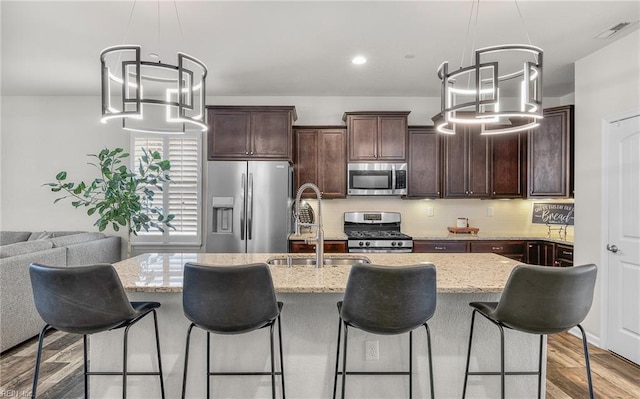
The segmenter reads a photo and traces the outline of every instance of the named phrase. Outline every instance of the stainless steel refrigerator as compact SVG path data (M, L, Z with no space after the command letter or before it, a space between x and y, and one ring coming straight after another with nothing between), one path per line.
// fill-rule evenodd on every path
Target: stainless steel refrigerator
M208 161L207 204L206 253L249 253L272 252L283 253L288 252L288 237L291 227L291 218L290 213L292 197L292 170L287 161Z

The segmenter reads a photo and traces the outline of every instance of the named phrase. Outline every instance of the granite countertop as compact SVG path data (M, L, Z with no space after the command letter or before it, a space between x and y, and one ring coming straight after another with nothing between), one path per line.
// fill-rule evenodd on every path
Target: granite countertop
M437 269L437 288L439 293L458 293L501 292L512 269L518 262L496 254L462 253L450 254L436 253L372 254L363 254L371 263L390 266L429 263L435 264ZM151 253L140 255L114 264L126 291L131 292L182 292L183 265L187 262L193 262L212 265L234 265L263 262L273 257L285 257L298 258L313 257L313 254L284 254L266 253L244 254L173 253ZM329 266L317 269L310 266L270 266L276 291L280 293L343 293L351 265ZM359 254L327 254L325 258L360 258Z
M417 232L406 231L405 233L411 236L414 241L419 240L436 240L440 241L473 240L539 240L556 243L573 245L573 236L567 236L566 240L559 237L550 237L535 235L528 235L520 233L497 232L491 233L465 234L442 233L432 232ZM347 240L348 238L344 232L325 232L324 240ZM303 233L299 235L290 234L288 239L292 241L303 240L315 237L315 233Z

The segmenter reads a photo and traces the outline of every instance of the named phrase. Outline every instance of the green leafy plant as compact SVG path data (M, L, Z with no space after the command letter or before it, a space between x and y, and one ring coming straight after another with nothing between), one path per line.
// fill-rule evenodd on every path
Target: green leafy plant
M130 156L121 147L110 150L105 148L97 154L87 155L97 159L97 163L88 162L99 170L101 175L88 184L83 181L77 183L67 182L67 171L61 171L56 176L57 182L44 184L54 192L65 192L64 196L57 198L54 203L71 198L74 208L85 207L89 216L97 214L98 218L94 224L102 232L109 224L117 232L121 226L128 228L128 234L136 234L142 230L147 231L152 228L164 232L164 227L175 228L171 225L174 215L164 213L162 208L153 205L155 190L162 191L162 183L171 181L168 172L170 168L170 161L162 160L159 152L142 149L143 154L139 160L136 172L131 171L124 162Z

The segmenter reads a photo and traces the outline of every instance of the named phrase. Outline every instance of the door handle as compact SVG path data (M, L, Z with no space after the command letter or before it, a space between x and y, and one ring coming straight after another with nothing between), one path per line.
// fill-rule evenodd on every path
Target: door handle
M615 244L611 245L607 244L607 245L606 249L611 252L614 253L620 252L619 251L619 249Z
M253 202L253 173L249 173L248 188L247 193L248 191L247 214L248 219L247 224L247 236L248 240L252 240L252 236Z
M241 198L240 221L240 239L243 240L245 239L245 204L245 183L246 177L244 173L243 172L241 179L241 195L240 193Z

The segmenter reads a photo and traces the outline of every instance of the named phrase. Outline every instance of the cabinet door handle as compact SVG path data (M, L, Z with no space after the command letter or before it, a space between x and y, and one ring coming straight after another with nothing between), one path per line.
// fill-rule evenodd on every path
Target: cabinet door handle
M505 248L501 247L492 247L492 250L502 250Z
M254 152L252 151L251 150L250 155L254 155Z
M249 152L247 151L246 150L245 155L249 155Z
M437 250L446 250L446 247L439 246L435 246L434 249Z

